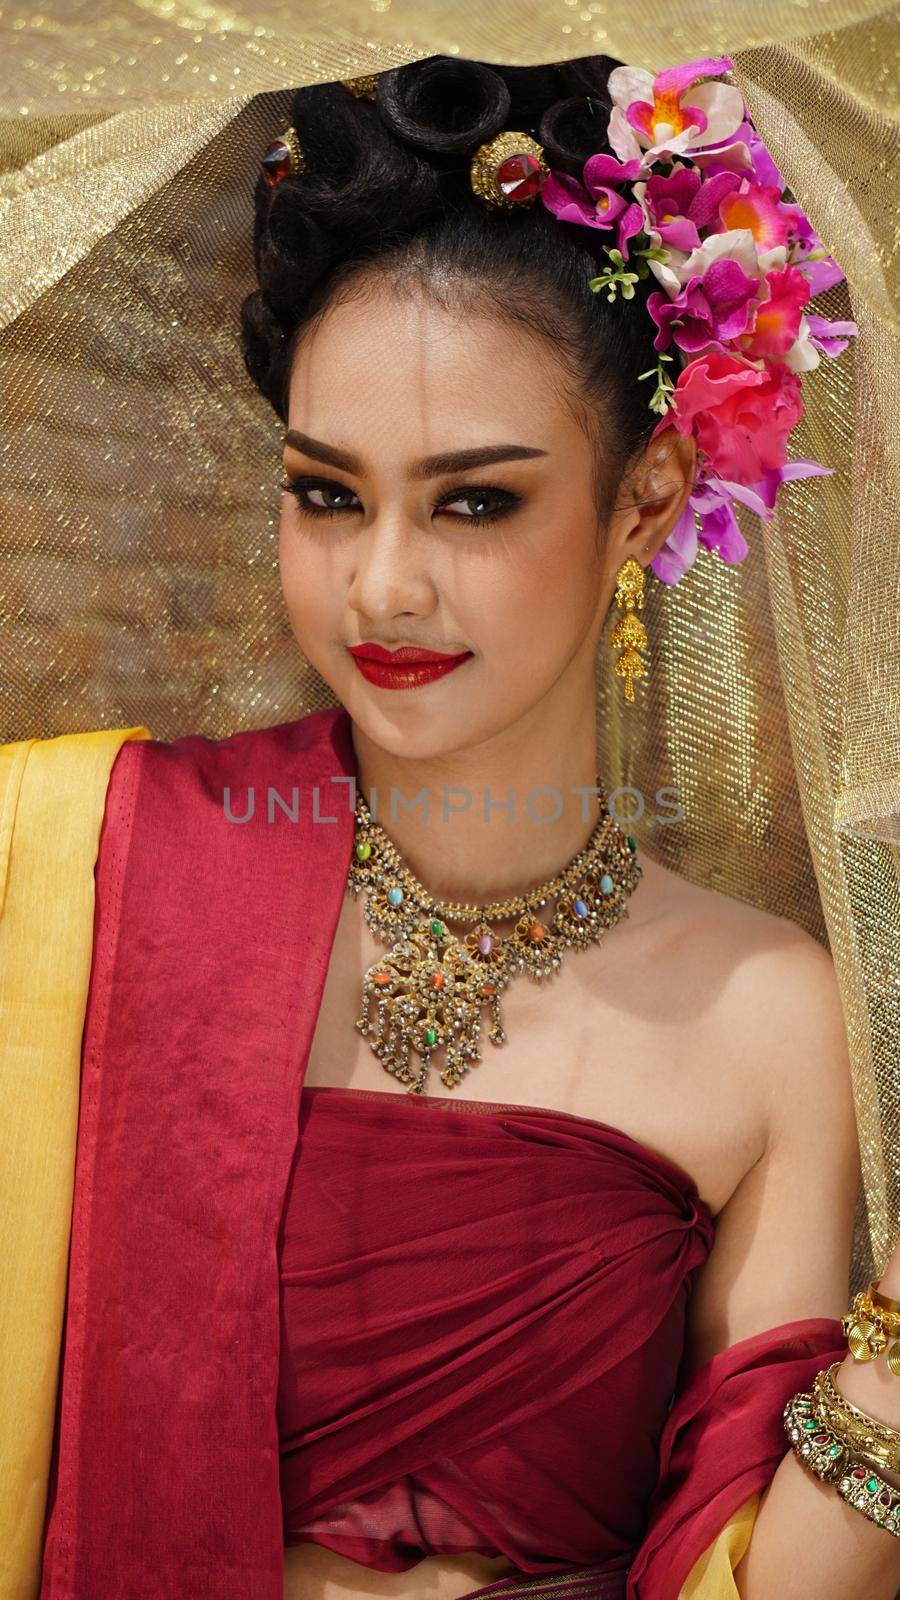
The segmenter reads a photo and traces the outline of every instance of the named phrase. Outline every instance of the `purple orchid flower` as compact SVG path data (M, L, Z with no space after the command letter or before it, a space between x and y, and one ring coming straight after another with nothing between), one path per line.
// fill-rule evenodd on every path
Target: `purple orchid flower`
M741 180L737 173L724 171L703 180L699 172L687 167L674 169L669 176L654 174L646 183L643 199L651 225L663 243L688 253L700 245L700 231L718 218L718 207L725 195L740 186Z
M754 126L749 120L745 120L733 136L734 143L743 143L747 148L751 169L755 177L755 181L761 185L776 187L783 193L785 186L783 178L770 152L759 136Z
M791 264L801 269L810 285L811 298L843 281L845 275L833 258L827 255L821 238L805 213L799 205L782 201L779 208L788 218L788 244ZM773 165L779 184L784 184Z
M658 329L654 342L654 349L665 350L674 341L682 350L694 354L714 343L722 344L735 339L745 332L750 321L754 301L760 288L760 279L748 277L735 259L723 258L711 263L703 276L692 276L674 300L658 290L648 297L648 309Z
M799 260L794 263L807 279L810 285L811 298L814 297L844 280L845 275L833 258L827 256L816 261Z
M852 320L830 320L814 314L808 314L806 320L810 340L822 353L831 358L839 356L847 347L849 338L858 335L858 325Z
M772 519L778 489L783 482L831 474L833 469L809 460L796 460L766 472L761 480L751 487L724 480L702 466L685 508L669 536L650 564L656 576L669 585L677 583L692 566L700 546L715 553L728 564L740 564L750 551L737 522L734 503L741 503L765 521Z
M731 496L721 480L708 480L700 476L678 521L666 541L651 562L653 573L667 584L676 584L692 566L700 547L716 553L728 564L739 564L750 551L737 523Z
M748 487L720 480L722 488L731 494L732 498L741 501L764 520L771 520L775 505L778 490L782 483L825 475L831 475L834 469L808 459L798 459L784 463L780 468L769 469L755 485Z
M616 228L617 245L624 259L628 260L628 240L643 228L643 212L636 202L628 202L615 186L636 180L643 165L638 157L623 163L612 156L600 153L589 157L583 168L583 183L562 172L551 171L541 190L542 201L559 220L604 230Z

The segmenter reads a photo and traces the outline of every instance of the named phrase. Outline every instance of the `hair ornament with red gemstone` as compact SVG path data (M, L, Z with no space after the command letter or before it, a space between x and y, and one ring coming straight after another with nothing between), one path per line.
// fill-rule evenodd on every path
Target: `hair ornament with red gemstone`
M514 209L534 202L550 174L542 146L525 132L505 131L479 146L471 161L470 176L473 192L488 205L497 209Z
M265 149L260 161L261 174L268 187L273 187L290 173L304 170L305 158L295 131L293 127L289 127Z

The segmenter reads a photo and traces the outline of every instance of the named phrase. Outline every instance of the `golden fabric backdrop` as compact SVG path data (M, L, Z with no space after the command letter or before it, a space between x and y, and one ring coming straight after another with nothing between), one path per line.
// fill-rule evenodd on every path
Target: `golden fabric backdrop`
M331 702L331 694L301 658L286 621L276 567L280 425L242 372L236 311L251 282L252 191L261 150L284 127L292 86L360 75L440 52L523 65L601 52L651 69L720 52L730 54L752 115L795 195L849 277L818 309L859 321L860 338L804 381L806 415L792 451L835 467L834 476L785 486L772 524L744 523L752 553L738 568L704 552L675 589L652 581L645 613L652 663L637 706L625 707L605 642L598 663L598 726L609 785L633 785L647 801L633 828L650 855L692 879L797 921L832 948L844 1002L865 1182L854 1255L854 1286L882 1265L900 1225L900 660L896 501L897 284L893 222L896 200L896 24L889 12L850 0L690 3L507 0L482 8L440 0L384 0L221 6L201 0L58 4L3 16L0 97L0 351L3 397L0 563L0 739L144 724L165 740L189 731L214 736L286 719ZM673 825L653 797L666 785L676 788L685 816Z

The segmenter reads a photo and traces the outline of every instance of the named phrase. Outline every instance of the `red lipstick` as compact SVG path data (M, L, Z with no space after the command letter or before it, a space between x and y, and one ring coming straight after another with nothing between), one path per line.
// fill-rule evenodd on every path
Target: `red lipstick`
M370 682L379 687L391 689L410 689L426 684L446 675L471 657L472 651L450 654L428 650L421 647L401 647L393 651L373 643L361 643L348 649L362 675Z

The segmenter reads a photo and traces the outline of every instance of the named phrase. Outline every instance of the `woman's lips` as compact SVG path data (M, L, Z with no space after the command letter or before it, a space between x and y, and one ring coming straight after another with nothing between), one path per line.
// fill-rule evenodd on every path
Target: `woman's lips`
M413 647L403 647L394 651L389 651L380 646L365 644L348 648L361 674L370 682L379 687L390 689L409 689L426 684L448 674L471 657L472 652L449 655Z

